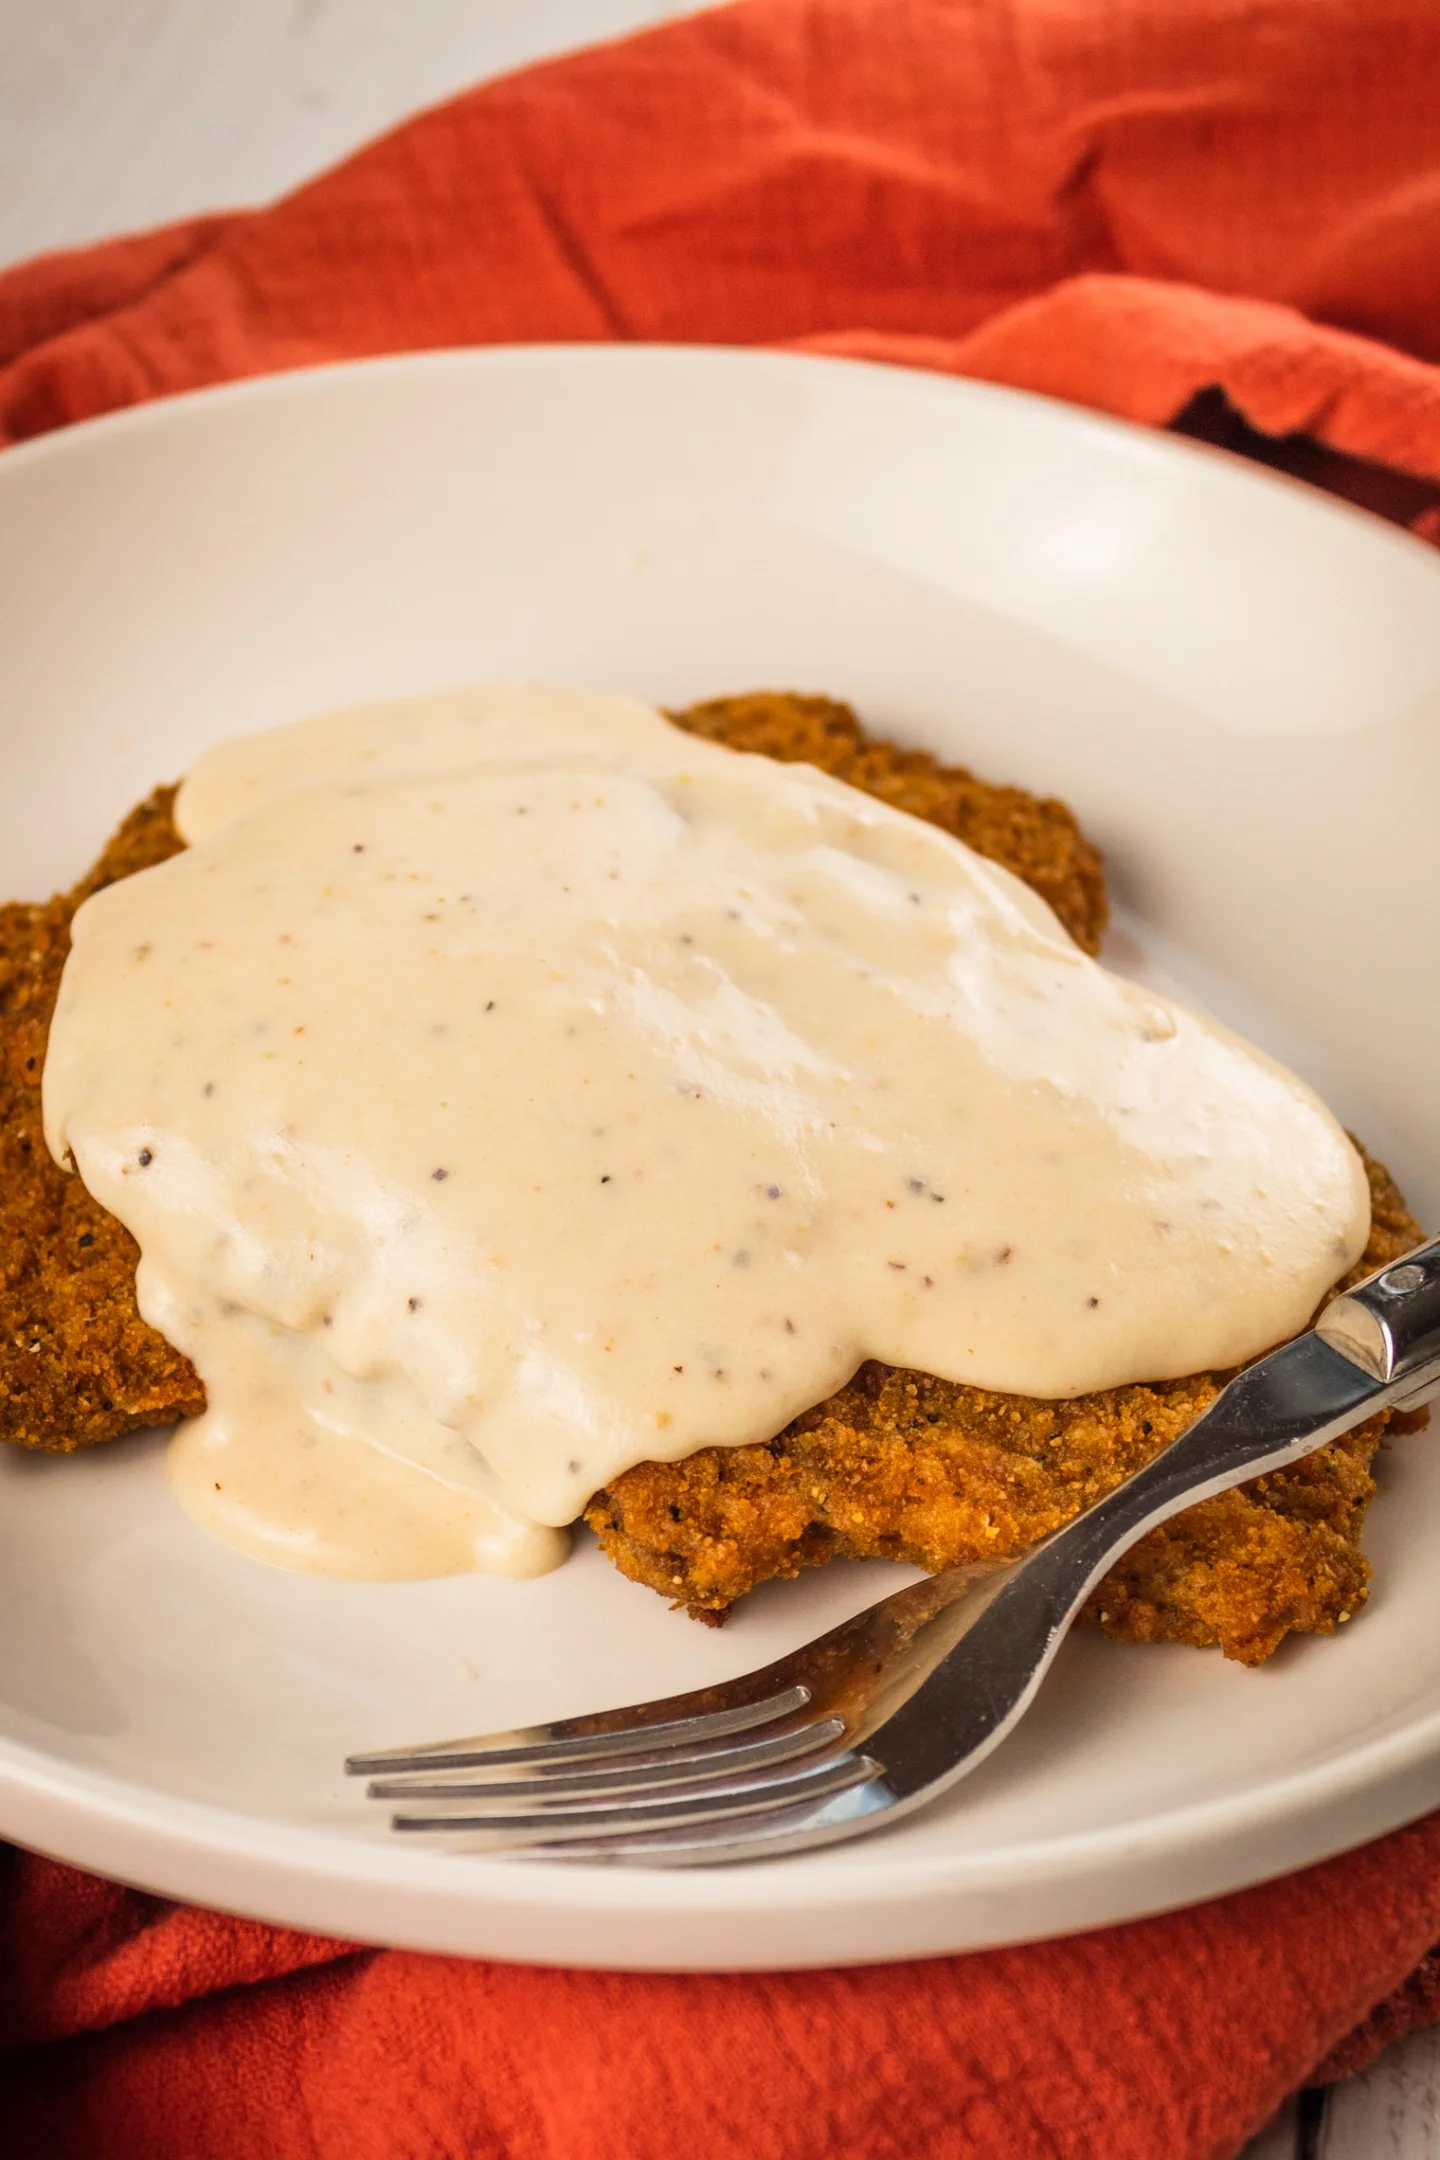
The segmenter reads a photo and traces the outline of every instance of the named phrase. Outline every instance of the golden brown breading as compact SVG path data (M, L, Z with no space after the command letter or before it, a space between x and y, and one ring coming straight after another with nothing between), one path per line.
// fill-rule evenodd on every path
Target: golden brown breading
M47 1151L42 1133L40 1082L47 1036L75 909L91 892L175 853L180 845L171 817L174 789L159 789L126 820L90 874L71 892L42 905L0 905L0 1190L3 1194L3 1232L0 1236L0 1438L65 1452L147 1425L169 1423L204 1408L203 1390L189 1363L141 1320L134 1301L137 1247L127 1231L92 1199L78 1178L61 1171Z
M768 1444L705 1449L676 1463L637 1465L592 1499L585 1517L620 1570L711 1621L759 1582L835 1558L888 1557L931 1569L1014 1556L1097 1500L1182 1432L1219 1392L1225 1373L1123 1387L1058 1402L1004 1395L869 1363L835 1397L803 1414ZM1372 1492L1370 1460L1394 1413L1384 1414L1296 1466L1194 1507L1135 1546L1095 1593L1086 1614L1117 1638L1214 1644L1245 1663L1261 1663L1290 1629L1327 1633L1364 1603L1369 1572L1357 1540ZM1398 1256L1421 1237L1385 1170L1367 1161L1374 1205L1370 1244L1352 1279Z

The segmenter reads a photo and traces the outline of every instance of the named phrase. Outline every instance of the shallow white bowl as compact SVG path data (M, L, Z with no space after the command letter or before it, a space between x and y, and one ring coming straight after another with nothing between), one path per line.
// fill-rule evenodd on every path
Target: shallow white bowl
M1377 523L1212 453L1003 391L837 362L699 350L579 348L444 354L293 375L162 404L52 437L0 459L0 892L39 895L77 875L121 812L213 738L344 702L501 676L626 689L665 703L767 684L823 689L856 702L870 725L1071 801L1107 851L1125 931L1152 963L1303 1071L1392 1164L1418 1209L1439 1220L1440 894L1433 834L1440 732L1440 560ZM1292 1642L1258 1674L1189 1652L1072 1639L1022 1732L947 1801L890 1833L804 1858L715 1872L645 1873L463 1857L392 1841L338 1768L345 1751L526 1721L698 1685L769 1659L902 1579L886 1567L838 1567L758 1592L721 1635L685 1624L587 1550L540 1583L337 1584L274 1572L207 1541L170 1499L155 1436L73 1458L0 1460L0 1833L147 1887L299 1926L441 1950L607 1966L757 1967L908 1957L1089 1926L1203 1897L1332 1853L1440 1803L1440 1462L1423 1439L1387 1454L1368 1541L1378 1585L1365 1616L1334 1640Z

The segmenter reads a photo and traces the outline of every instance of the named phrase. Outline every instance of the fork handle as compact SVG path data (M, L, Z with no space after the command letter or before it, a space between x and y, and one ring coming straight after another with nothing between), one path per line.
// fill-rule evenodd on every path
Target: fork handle
M1440 1243L1437 1238L1382 1270L1330 1305L1319 1326L1239 1374L1190 1428L1145 1467L956 1608L947 1629L959 1638L884 1726L885 1782L897 1799L954 1781L990 1752L1029 1705L1068 1628L1093 1587L1138 1539L1191 1504L1299 1459L1388 1406L1414 1407L1440 1388Z

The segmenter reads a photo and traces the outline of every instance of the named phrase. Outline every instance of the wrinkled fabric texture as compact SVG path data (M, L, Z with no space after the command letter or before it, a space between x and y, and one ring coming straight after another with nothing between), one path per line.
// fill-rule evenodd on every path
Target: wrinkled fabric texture
M1340 450L1440 478L1440 156L1440 25L1428 0L748 0L498 81L417 119L270 210L208 219L35 264L0 279L0 436L7 441L156 395L259 372L378 351L494 341L628 339L781 343L985 376L1155 423L1213 382L1262 430L1309 430Z
M1044 1944L903 1965L776 1975L662 1975L554 1970L364 1950L169 1904L41 1860L13 1854L0 1924L0 2123L9 2160L433 2160L668 2160L692 2150L718 2160L1227 2160L1329 2053L1349 2069L1408 2028L1430 1941L1440 1935L1440 1819L1433 1818L1338 1860L1188 1911ZM1433 1975L1419 2014L1435 2014Z
M1250 425L1440 482L1440 19L1424 0L750 0L491 84L419 118L269 210L219 215L29 264L0 277L0 441L16 442L81 418L208 383L379 351L499 341L652 339L774 344L979 376L1160 424L1217 387ZM1062 1941L901 1966L788 1975L679 1976L553 1971L366 1950L183 1907L11 1851L0 1873L0 2132L14 2160L312 2160L663 2160L699 2148L716 2160L1227 2160L1297 2084L1352 2070L1440 2007L1440 1817L1336 1860L1195 1909Z

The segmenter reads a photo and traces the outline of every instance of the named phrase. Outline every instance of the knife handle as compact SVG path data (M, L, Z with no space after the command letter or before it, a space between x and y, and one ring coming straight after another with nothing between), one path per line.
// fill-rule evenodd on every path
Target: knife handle
M1393 1399L1399 1408L1414 1408L1440 1385L1440 1239L1433 1239L1380 1269L1331 1302L1317 1320L1314 1331L1328 1345L1382 1384L1408 1383Z

